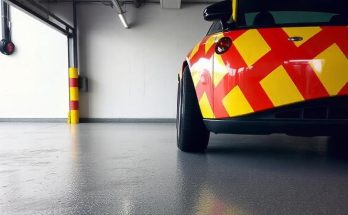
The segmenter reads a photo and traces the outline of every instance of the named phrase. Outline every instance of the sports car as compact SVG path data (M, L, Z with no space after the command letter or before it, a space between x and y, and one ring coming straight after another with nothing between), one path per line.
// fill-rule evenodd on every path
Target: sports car
M345 144L348 137L348 7L346 0L226 0L208 6L203 13L204 20L213 21L207 35L189 52L178 75L177 124L177 145L180 150L187 152L204 152L208 145L210 133L263 134L282 133L299 136L330 136L333 141Z

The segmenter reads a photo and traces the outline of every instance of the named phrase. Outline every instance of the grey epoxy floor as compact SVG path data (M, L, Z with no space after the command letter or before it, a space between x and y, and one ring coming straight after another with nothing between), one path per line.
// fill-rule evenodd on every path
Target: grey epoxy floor
M298 138L281 135L261 136L212 135L210 146L206 154L188 154L180 152L176 149L175 124L81 124L77 126L70 126L63 124L0 123L0 214L266 214L348 214L348 163L343 160L328 159L326 148L326 138Z

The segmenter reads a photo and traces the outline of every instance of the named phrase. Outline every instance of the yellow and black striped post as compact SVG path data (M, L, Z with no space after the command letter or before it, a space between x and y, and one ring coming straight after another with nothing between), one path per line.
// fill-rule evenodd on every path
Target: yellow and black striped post
M68 123L71 124L78 124L79 122L79 97L78 78L78 69L73 67L69 68L69 103L70 103L69 107L69 112Z

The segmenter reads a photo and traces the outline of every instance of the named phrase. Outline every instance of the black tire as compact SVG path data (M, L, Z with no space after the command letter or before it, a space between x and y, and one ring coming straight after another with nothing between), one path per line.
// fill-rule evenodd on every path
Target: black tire
M177 111L177 122L176 120L177 128L177 145L179 149L185 152L203 152L206 150L209 140L210 132L206 128L203 122L202 115L199 106L194 86L192 79L191 74L187 66L184 70L182 79L179 81L178 88Z
M348 159L348 135L337 135L329 137L328 142L328 152L331 157L335 158L344 159Z

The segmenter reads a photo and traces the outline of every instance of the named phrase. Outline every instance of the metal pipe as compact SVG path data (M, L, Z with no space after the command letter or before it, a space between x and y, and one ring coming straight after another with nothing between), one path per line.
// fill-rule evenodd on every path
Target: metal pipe
M69 69L71 66L71 62L70 57L71 59L70 48L70 40L68 36L67 37L67 45L68 51L67 49L68 59L68 65Z
M2 0L1 1L1 8L2 26L2 39L7 39L5 40L11 41L11 31L10 29L11 25L10 20L10 16L9 5L5 2Z
M32 15L33 15L39 19L57 30L66 35L70 35L70 30L74 31L74 28L64 22L60 23L61 24L70 29L69 30L69 31L55 23L49 20L45 17L33 10L29 8L20 2L16 0L3 0L19 8ZM59 22L58 19L57 21Z
M123 14L124 12L119 1L117 0L111 0L112 3L115 8L117 8L119 14Z
M78 47L77 32L78 34L77 27L78 23L77 22L77 4L75 0L73 0L73 23L74 27L73 36L73 49L74 63L74 67L78 68Z
M29 2L37 8L45 13L50 17L56 20L60 23L70 28L71 29L73 29L73 27L60 18L58 17L47 9L33 0L29 0Z
M69 69L69 114L68 123L71 124L78 124L79 122L79 96L78 79L79 75L78 74L78 70L76 67L72 67L70 68Z

